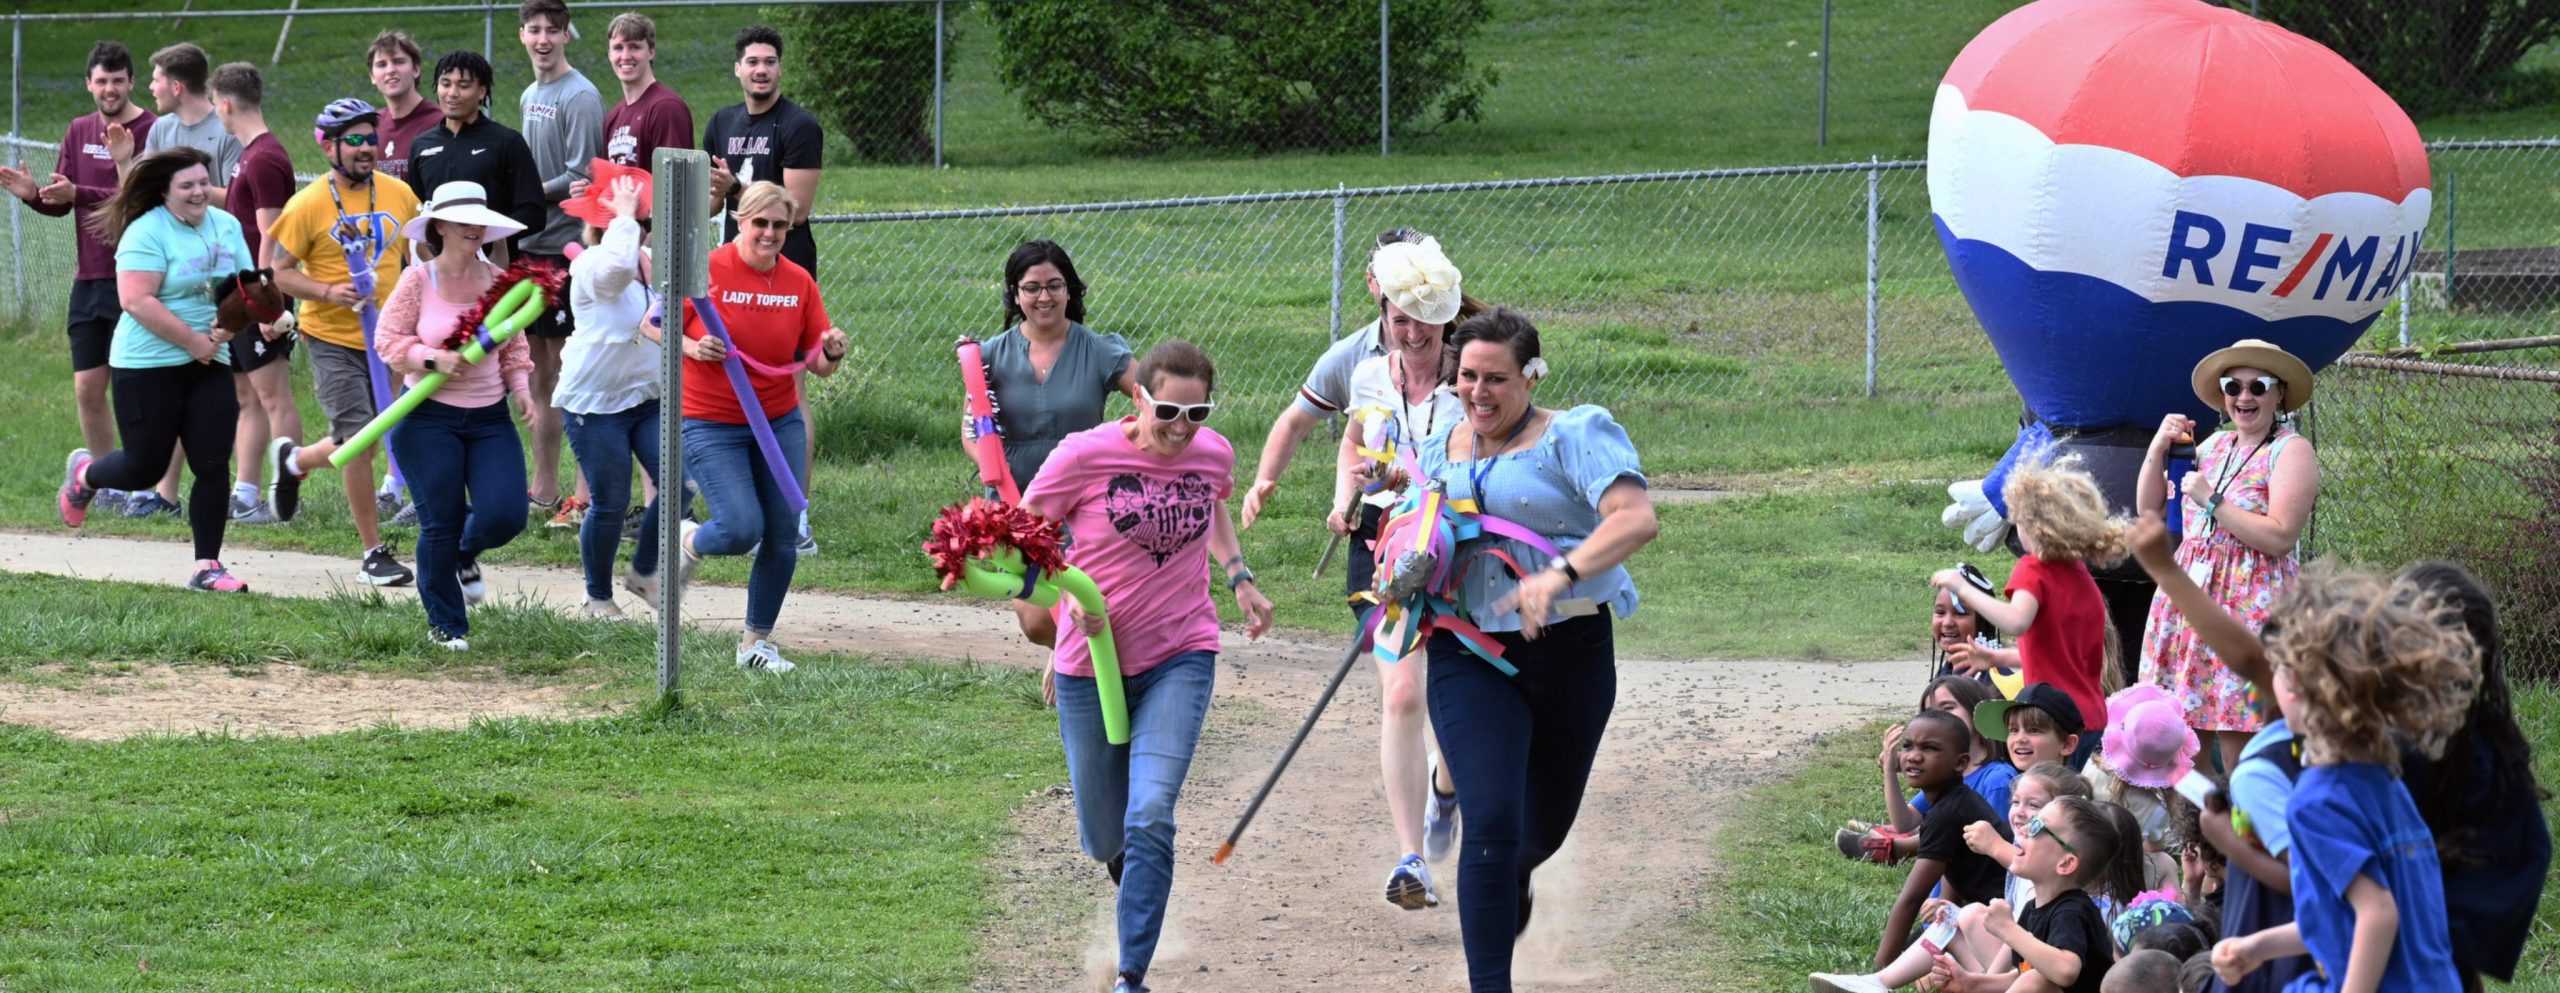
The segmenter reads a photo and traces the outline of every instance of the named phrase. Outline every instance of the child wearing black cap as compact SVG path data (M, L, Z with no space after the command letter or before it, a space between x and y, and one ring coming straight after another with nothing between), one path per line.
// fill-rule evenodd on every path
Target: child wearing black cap
M2086 729L2080 709L2069 695L2046 683L2031 683L2023 687L2013 700L1988 700L1977 706L1974 715L1975 728L1982 736L2006 743L2014 767L2026 769L2043 762L2061 762L2079 772L2086 753L2080 746Z

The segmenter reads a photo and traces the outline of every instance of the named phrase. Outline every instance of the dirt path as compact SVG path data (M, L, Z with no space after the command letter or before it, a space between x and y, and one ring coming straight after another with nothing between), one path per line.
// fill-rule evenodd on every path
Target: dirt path
M1454 907L1404 912L1384 903L1381 884L1396 855L1377 778L1377 683L1366 662L1352 676L1228 866L1212 866L1208 858L1340 658L1340 645L1279 639L1252 646L1230 637L1211 718L1177 816L1184 827L1169 922L1149 983L1161 993L1302 989L1453 990L1466 983ZM1742 790L1792 771L1803 744L1909 702L1920 665L1622 660L1617 708L1573 840L1539 876L1539 915L1517 958L1521 990L1686 991L1706 978L1679 973L1694 956L1676 922L1697 911L1711 871L1708 840ZM1033 797L1018 817L1019 837L997 867L1005 911L985 943L991 967L975 986L988 992L1107 988L1113 950L1108 880L1076 850L1071 807L1062 782ZM796 647L1038 665L1045 655L1016 638L1009 616L988 603L794 593L781 634ZM0 533L0 569L165 583L180 552L161 542ZM316 596L353 583L353 560L248 549L231 549L226 562L262 592ZM583 598L575 571L510 565L489 570L493 593L522 593L570 609ZM689 620L733 625L743 611L743 589L700 586L686 597ZM282 712L325 712L334 686L275 674ZM0 720L22 720L33 694L65 691L0 684ZM541 689L476 682L497 700L522 701ZM1452 865L1439 867L1444 901L1455 891ZM242 733L268 726L234 721Z

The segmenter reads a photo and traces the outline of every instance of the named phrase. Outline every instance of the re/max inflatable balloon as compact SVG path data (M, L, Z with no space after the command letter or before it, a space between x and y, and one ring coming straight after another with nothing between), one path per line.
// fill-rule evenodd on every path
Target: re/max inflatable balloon
M2189 392L2188 372L2205 354L2245 337L2270 340L2319 369L2354 345L2411 271L2431 204L2429 165L2415 126L2395 102L2342 58L2317 43L2234 10L2192 0L2037 0L1995 21L1961 51L1938 90L1930 124L1928 181L1934 220L1956 280L2032 414L2020 444L2114 429L2146 430L2174 411L2211 423L2219 416ZM1949 521L1987 545L1998 533L1950 507ZM1979 487L1982 500L2003 515L1996 476Z

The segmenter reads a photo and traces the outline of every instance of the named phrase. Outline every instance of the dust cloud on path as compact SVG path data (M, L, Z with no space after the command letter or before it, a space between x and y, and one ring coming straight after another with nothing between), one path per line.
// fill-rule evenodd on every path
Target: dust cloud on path
M1466 985L1454 901L1454 863L1438 865L1443 907L1407 913L1383 901L1383 881L1396 856L1377 770L1379 700L1371 662L1360 662L1227 866L1212 865L1210 856L1342 656L1343 644L1286 638L1248 644L1231 634L1221 661L1217 696L1177 816L1182 825L1168 926L1148 984L1160 993L1304 989L1453 990ZM1699 911L1713 871L1709 840L1748 788L1792 772L1812 740L1909 705L1921 686L1919 663L1716 662L1621 660L1617 706L1572 840L1538 876L1538 915L1517 956L1520 990L1687 991L1711 978L1678 974L1690 956L1677 921ZM1107 990L1114 944L1108 879L1077 850L1071 803L1061 782L1023 803L1016 837L994 867L1002 912L983 942L988 968L973 987L985 991ZM1009 612L985 601L860 597L794 591L781 635L793 647L1039 666L1046 654L1018 638ZM62 535L0 534L0 569L165 584L185 553L169 543ZM333 729L327 714L347 689L330 681L380 682L273 667L258 682L275 709L228 708L234 733L315 733ZM225 561L262 593L312 597L355 586L353 559L238 548ZM526 595L569 611L584 599L575 570L507 565L488 570L493 595ZM489 693L463 712L576 714L572 693L504 681L406 680L476 686ZM686 594L687 620L717 629L743 616L744 589L700 585ZM0 683L0 719L58 726L35 701L87 692ZM153 670L147 676L183 696L184 679L241 681L239 676ZM387 715L354 711L347 726L375 723ZM131 692L97 701L128 708L141 697ZM387 718L413 727L422 713L392 711Z

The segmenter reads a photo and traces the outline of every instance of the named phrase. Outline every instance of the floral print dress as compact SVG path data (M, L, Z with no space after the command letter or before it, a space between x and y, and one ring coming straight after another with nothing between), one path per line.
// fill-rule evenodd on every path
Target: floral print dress
M2256 732L2261 722L2249 707L2247 686L2200 640L2165 594L2155 594L2145 631L2140 666L2141 680L2163 687L2181 701L2190 727L2198 730ZM2263 628L2275 598L2298 577L2298 559L2292 551L2280 556L2266 554L2206 521L2204 510L2190 500L2181 500L2184 538L2173 553L2176 562L2206 593L2255 633ZM2240 448L2237 431L2224 431L2207 440L2199 453L2198 486L2221 487L2226 507L2265 515L2270 508L2270 478L2278 455L2296 432L2280 424L2267 443Z

